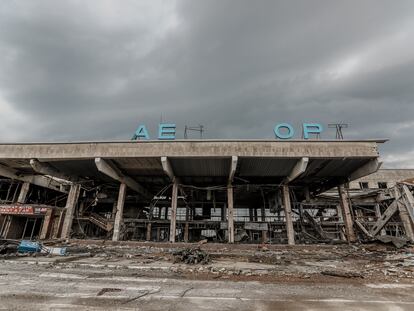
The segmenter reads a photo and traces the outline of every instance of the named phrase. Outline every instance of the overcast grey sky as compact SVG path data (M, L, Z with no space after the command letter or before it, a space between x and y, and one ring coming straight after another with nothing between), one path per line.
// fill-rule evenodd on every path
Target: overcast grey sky
M414 1L329 1L275 1L223 0L149 1L15 1L1 0L0 5L0 142L130 139L138 124L146 124L152 137L156 138L156 126L160 120L177 123L177 137L182 137L184 125L204 124L207 138L274 138L273 125L288 121L298 128L302 122L347 122L351 127L344 131L345 139L390 138L381 150L386 167L414 167ZM326 129L321 138L334 138L334 132Z

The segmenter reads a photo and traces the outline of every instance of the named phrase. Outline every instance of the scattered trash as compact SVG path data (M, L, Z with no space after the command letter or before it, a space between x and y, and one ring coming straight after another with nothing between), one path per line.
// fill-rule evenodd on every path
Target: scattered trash
M174 261L175 263L182 262L188 264L207 264L211 261L210 256L207 252L204 251L199 248L185 248L187 249L177 251L177 252L173 253L174 257Z
M16 253L17 251L18 246L15 242L14 244L7 242L3 243L5 244L0 245L0 253L1 255L5 254Z
M35 242L26 240L22 240L19 245L17 250L18 250L19 253L33 253L40 252L42 248L42 246L39 242Z
M45 247L44 249L47 254L54 255L65 256L67 248L65 247Z

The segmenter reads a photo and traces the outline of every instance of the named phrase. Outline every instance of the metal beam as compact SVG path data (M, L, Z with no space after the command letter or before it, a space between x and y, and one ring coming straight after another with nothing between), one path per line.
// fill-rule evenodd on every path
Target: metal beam
M298 177L305 172L309 162L309 158L307 157L303 157L297 162L290 173L285 179L283 183L287 183L286 184L292 181Z
M124 175L110 160L106 160L101 158L95 158L95 163L98 170L102 173L112 178L113 179L125 184L131 189L137 192L147 199L153 199L151 193L129 176Z
M232 156L230 170L228 181L230 183L232 183L237 168L238 158L237 156Z
M68 175L60 171L48 163L46 162L41 162L36 159L30 159L30 164L34 171L35 171L40 174L44 175L48 175L64 180L72 182L76 182L80 181L80 178L76 176L70 175Z
M70 185L64 182L60 182L50 177L38 175L24 175L18 174L18 171L12 168L0 164L0 176L3 176L12 179L33 184L42 187L65 193L67 193L66 186Z

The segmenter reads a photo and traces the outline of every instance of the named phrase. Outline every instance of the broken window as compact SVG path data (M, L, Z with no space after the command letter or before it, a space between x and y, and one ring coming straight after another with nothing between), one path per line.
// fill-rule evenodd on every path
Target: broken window
M378 188L383 189L387 189L387 183L385 182L378 182Z
M369 182L360 182L359 184L361 189L368 189L369 188L368 183Z

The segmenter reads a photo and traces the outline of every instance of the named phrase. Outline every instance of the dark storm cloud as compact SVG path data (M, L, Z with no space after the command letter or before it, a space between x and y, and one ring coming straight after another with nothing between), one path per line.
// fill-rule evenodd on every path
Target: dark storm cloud
M338 121L350 123L351 127L345 131L346 138L391 138L383 148L384 157L389 166L413 167L414 148L412 134L414 127L414 89L412 85L414 74L414 7L413 1L336 1L161 1L154 1L64 1L2 1L0 8L0 107L4 121L0 125L1 141L40 141L111 139L129 139L138 123L146 123L155 137L156 125L160 119L177 123L180 137L185 124L205 124L208 138L271 138L273 126L278 122L287 121L299 127L302 121L318 121L325 124ZM335 134L326 130L323 138L331 138Z

